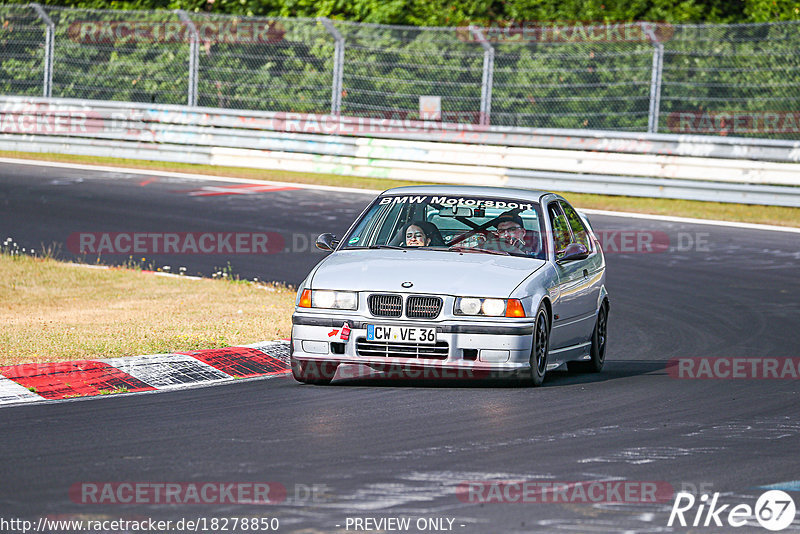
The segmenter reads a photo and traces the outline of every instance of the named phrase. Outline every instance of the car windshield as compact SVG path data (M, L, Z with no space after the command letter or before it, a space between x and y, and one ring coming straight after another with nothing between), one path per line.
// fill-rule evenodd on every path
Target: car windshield
M472 196L422 195L384 195L377 198L344 238L342 249L367 248L416 248L440 251L468 252L519 256L544 259L545 255L542 239L540 208L538 203L526 200Z

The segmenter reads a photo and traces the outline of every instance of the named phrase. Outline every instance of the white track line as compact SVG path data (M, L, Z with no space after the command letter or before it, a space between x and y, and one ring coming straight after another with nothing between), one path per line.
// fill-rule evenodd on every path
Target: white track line
M285 182L236 178L212 175L183 173L166 171L65 163L9 158L0 158L0 163L4 163L83 170L156 176L208 181L209 180L232 183L253 184L266 184L284 187L325 191L342 192L375 196L383 191L365 189ZM707 219L690 218L661 215L611 211L579 208L579 210L588 214L594 214L614 217L655 220L659 221L718 226L745 229L794 233L800 233L800 228Z
M212 175L184 173L178 172L92 165L88 165L8 158L0 158L0 163L4 163L83 170L168 177L206 181L210 180L231 183L263 185L273 185L283 187L363 194L374 196L383 191L343 187L264 180L247 179Z
M645 219L669 222L708 225L768 231L774 231L796 233L800 233L800 228L771 225L727 221L668 216L664 215L644 214L639 213L621 212L578 208L578 210L588 214L593 214L617 217L623 217L635 219Z

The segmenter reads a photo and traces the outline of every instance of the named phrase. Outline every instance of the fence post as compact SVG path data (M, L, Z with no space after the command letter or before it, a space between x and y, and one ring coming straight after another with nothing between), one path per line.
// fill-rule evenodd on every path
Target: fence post
M46 25L45 40L44 74L43 81L43 96L47 98L52 98L52 81L53 63L54 41L54 24L52 20L38 3L31 3L30 5L36 12L39 17Z
M327 17L318 17L318 21L322 24L335 41L333 73L331 101L331 115L340 115L341 110L343 83L344 50L345 46L345 40L339 31Z
M648 133L657 133L659 124L661 88L662 82L664 47L659 41L650 23L644 22L642 26L644 33L647 35L654 47L651 74L650 95L648 119Z
M485 38L482 32L478 27L470 26L469 29L474 38L479 42L484 50L481 90L480 117L480 125L490 125L493 78L494 62L494 49Z
M199 48L198 44L199 38L196 26L185 11L180 9L175 11L182 22L186 25L189 30L190 36L189 69L187 105L193 107L197 107L197 98L199 62Z

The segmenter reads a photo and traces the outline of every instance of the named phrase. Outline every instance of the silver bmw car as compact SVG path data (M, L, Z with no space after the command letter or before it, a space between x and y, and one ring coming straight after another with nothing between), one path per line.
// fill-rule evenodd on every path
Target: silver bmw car
M517 377L534 386L542 385L547 372L565 365L572 371L600 372L605 358L609 301L605 285L605 257L588 219L574 209L563 197L552 193L502 188L454 186L416 186L391 189L379 195L364 211L341 239L331 234L320 234L316 246L331 253L316 265L298 288L290 343L293 377L302 383L329 384L342 364L359 364L379 371L396 370L421 373L423 377Z

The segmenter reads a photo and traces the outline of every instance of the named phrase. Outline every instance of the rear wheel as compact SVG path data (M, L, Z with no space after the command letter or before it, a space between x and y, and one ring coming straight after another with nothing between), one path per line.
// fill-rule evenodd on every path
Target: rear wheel
M568 362L568 369L571 371L596 373L601 371L604 365L607 340L607 325L608 313L607 304L604 302L601 306L597 317L595 327L592 334L590 353L591 359L587 361L573 362Z
M550 328L547 310L542 303L537 312L534 327L533 341L530 358L530 369L525 377L526 382L530 385L536 387L541 385L545 378L549 348L549 340Z
M291 357L291 363L292 373L295 380L304 383L318 385L326 385L330 383L334 377L338 366L336 363L327 361L302 361Z

